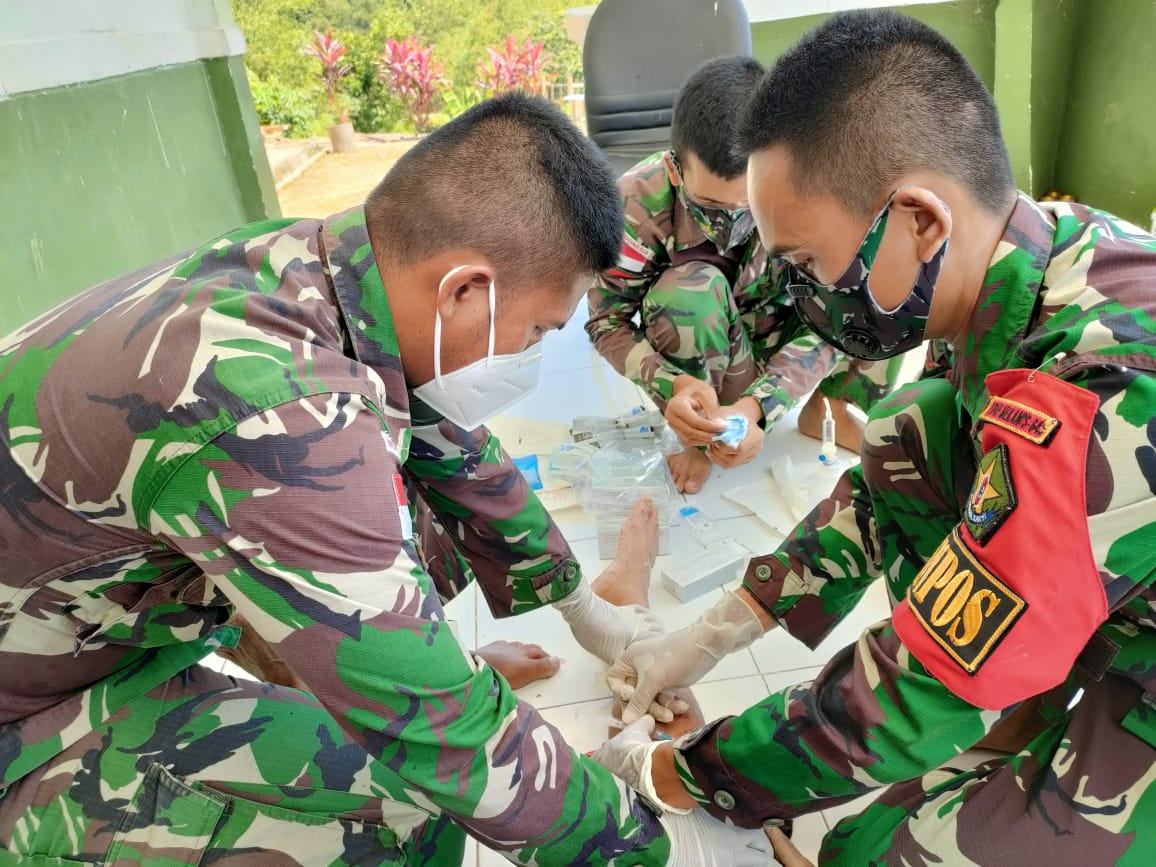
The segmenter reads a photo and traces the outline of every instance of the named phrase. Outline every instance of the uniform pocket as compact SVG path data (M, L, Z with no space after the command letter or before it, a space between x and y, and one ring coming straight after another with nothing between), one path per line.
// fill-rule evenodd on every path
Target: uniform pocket
M111 867L153 864L186 865L193 867L199 864L229 806L227 799L200 788L194 788L173 776L162 765L154 763L149 768L143 781L124 816L110 846L106 863Z
M306 797L302 799L299 810L230 796L228 814L212 842L211 851L225 853L234 850L254 853L255 863L285 865L399 865L407 863L407 854L395 832L384 825L363 821L352 815L337 815L321 811L327 806Z

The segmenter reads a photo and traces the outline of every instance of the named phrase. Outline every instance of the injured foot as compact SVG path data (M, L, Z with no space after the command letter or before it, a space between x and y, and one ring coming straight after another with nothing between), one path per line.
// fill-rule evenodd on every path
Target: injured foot
M849 411L847 402L828 397L835 426L837 445L859 455L864 429L864 423ZM807 436L818 440L822 440L822 427L825 411L822 395L816 390L799 413L798 428L799 432Z
M712 471L712 463L705 452L697 448L686 448L683 452L668 457L668 463L670 471L678 491L691 494L696 493L700 490Z
M673 719L667 723L656 719L655 731L667 736L659 739L676 739L704 725L706 721L700 706L690 689L685 687L675 689L668 694L660 694L657 701L672 709ZM616 699L610 712L613 719L620 721L624 705ZM610 725L607 738L613 737L621 731L621 725Z
M658 514L653 501L648 498L640 498L634 505L621 530L614 560L591 584L593 592L612 604L621 606L638 605L649 606L648 592L651 575L658 551Z
M474 651L474 655L479 657L501 674L513 689L517 689L535 681L552 677L559 669L561 662L559 658L551 655L538 645L504 641L496 641Z

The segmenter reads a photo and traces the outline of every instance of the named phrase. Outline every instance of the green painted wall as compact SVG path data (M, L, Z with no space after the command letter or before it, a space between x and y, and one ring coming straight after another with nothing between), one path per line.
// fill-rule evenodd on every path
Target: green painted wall
M0 293L0 335L7 334L41 311L91 285L186 249L234 226L279 213L271 177L261 144L240 57L190 63L80 85L17 95L0 103L0 261L5 265Z
M995 80L994 95L999 110L1004 137L1019 188L1039 197L1055 187L1055 164L1068 104L1068 93L1077 34L1083 18L1084 3L1079 0L1001 0L996 12Z
M1156 207L1156 3L1151 0L1082 0L1086 5L1073 65L1067 110L1056 162L1056 186L1088 203L1103 208L1147 227L1152 209Z
M1031 48L1032 113L1030 154L1033 180L1030 192L1038 197L1056 189L1056 163L1068 111L1069 93L1072 82L1072 61L1087 8L1087 0L1033 0L1033 34Z
M1000 0L957 0L951 3L904 6L897 10L931 26L948 38L965 56L988 86L992 86L995 64L995 12ZM763 63L770 64L806 32L824 20L828 16L809 16L800 18L754 23L752 29L753 55Z

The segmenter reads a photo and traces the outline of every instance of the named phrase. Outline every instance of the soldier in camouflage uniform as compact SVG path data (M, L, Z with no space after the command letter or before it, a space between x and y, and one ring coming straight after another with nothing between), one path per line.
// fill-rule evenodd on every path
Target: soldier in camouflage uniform
M629 730L603 750L608 767L648 751L659 796L673 805L694 802L743 824L822 809L890 784L868 807L836 824L823 842L819 863L845 865L1148 865L1156 859L1156 238L1102 211L1069 202L1040 205L1015 189L992 98L958 52L933 31L892 12L836 15L781 58L753 99L740 136L751 155L752 205L764 237L797 267L790 289L805 320L849 353L881 358L931 337L948 341L951 373L906 386L873 408L867 427L862 460L774 553L752 559L741 590L687 630L632 645L610 674L618 692L642 704L653 690L693 679L776 623L814 649L875 581L885 579L894 612L832 658L815 680L778 691L740 715L709 724L672 747L652 749ZM977 763L961 753L976 745L996 751ZM837 133L844 145L816 152Z
M862 423L844 411L847 401L866 411L892 388L901 359L879 363L843 358L801 323L776 278L778 269L761 245L746 200L745 159L733 152L734 135L740 110L764 70L754 59L730 56L707 62L690 77L675 102L671 133L673 151L653 154L619 179L626 215L622 249L617 266L600 274L588 296L590 315L586 328L597 350L621 373L646 390L689 448L670 462L679 490L697 491L710 471L710 460L726 468L750 461L760 452L764 434L805 395L819 388L800 415L800 431L820 437L823 396L830 399L840 444L857 451ZM738 412L749 417L748 437L738 448L711 440L722 428L715 418Z
M472 393L500 403L525 390L508 370L530 366L541 333L568 321L594 270L614 260L622 218L609 165L555 107L514 95L478 106L413 147L362 206L324 220L269 221L238 229L183 255L103 284L58 307L0 343L0 551L0 864L459 864L467 831L522 864L692 864L703 848L727 862L769 864L765 837L689 816L662 816L607 771L579 755L488 665L462 648L447 621L412 534L415 496L429 504L499 617L555 603L583 645L606 658L621 650L639 628L630 615L594 598L561 534L486 428L467 430L442 416L473 418ZM308 690L234 680L199 664L216 648L236 644L238 613ZM565 239L537 237L541 226L565 227ZM472 386L461 400L448 399L463 375ZM552 251L549 262L532 255L542 242ZM537 208L523 225L531 186Z

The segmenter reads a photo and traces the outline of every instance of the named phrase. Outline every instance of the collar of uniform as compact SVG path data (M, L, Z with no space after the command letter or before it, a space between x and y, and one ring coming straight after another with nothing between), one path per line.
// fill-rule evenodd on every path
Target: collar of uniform
M320 254L347 330L351 336L356 359L371 368L384 380L388 407L382 408L397 419L404 419L404 427L409 425L409 398L400 357L396 331L388 299L372 249L362 206L357 206L323 220L319 242Z
M965 347L959 348L952 378L962 397L965 408L974 415L976 407L986 399L985 377L995 371L1024 365L1013 357L1032 324L1046 268L1051 256L1055 233L1054 221L1033 199L1021 193L986 273Z

